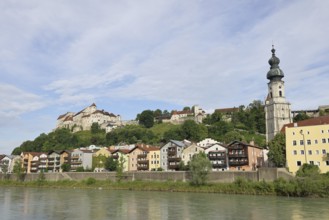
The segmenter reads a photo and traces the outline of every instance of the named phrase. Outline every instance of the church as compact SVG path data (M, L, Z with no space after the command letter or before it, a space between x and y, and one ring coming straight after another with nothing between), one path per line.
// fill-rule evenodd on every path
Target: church
M286 100L285 96L285 92L284 81L281 79L285 76L283 72L279 66L280 60L275 54L275 50L273 45L272 51L271 49L272 55L268 62L270 65L270 69L267 74L267 79L269 80L268 85L268 93L267 97L265 101L265 111L266 133L266 141L267 143L273 139L276 134L280 132L283 126L292 122L292 119L290 107L290 103Z

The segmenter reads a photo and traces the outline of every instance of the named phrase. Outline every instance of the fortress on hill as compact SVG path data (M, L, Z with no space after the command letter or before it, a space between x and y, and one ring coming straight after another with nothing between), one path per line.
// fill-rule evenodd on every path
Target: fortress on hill
M93 104L85 108L77 113L72 112L68 112L58 117L56 129L59 128L67 128L74 132L85 130L90 130L93 123L98 123L101 128L106 130L106 133L110 131L114 128L122 124L120 115L116 115L112 113L107 112L103 110L98 110L96 105L94 102Z

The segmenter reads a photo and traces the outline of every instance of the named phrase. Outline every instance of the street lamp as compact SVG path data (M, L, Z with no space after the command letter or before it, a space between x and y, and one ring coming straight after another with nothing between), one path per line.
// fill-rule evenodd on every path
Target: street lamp
M307 163L307 155L305 141L305 133L304 135L303 130L300 130L300 133L303 137L304 153L305 155L305 163Z

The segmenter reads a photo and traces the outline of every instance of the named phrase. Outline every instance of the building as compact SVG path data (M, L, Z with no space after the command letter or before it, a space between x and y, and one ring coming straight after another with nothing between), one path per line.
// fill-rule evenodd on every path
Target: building
M0 155L0 173L12 173L13 171L13 169L15 162L19 156L9 155Z
M182 152L181 159L181 161L185 164L183 165L188 165L189 162L195 154L197 154L201 152L204 152L204 148L197 146L197 144L193 143L191 145L184 148Z
M321 173L325 173L329 171L329 116L323 116L321 117L313 118L285 125L282 131L285 132L286 138L286 165L289 171L290 172L295 174L298 170L304 163L316 165L319 167Z
M146 149L148 152L147 157L149 161L149 170L151 171L155 171L159 169L160 167L160 148L158 147L150 147Z
M197 145L203 148L207 148L219 142L215 140L210 138L207 138L197 143Z
M184 148L188 146L187 144L181 141L171 140L168 143L161 147L160 152L160 164L161 168L165 171L172 170L178 170L179 168L179 164L181 161L181 155Z
M263 148L249 144L244 143L239 141L233 141L227 146L228 152L228 159L229 169L232 170L239 170L248 171L255 170L259 167L263 167L264 163Z
M215 109L215 112L221 113L222 117L223 120L228 122L232 121L233 114L237 112L239 112L239 108L235 107L231 108L227 108Z
M117 163L122 163L122 171L124 172L128 171L129 163L129 151L130 153L131 149L117 149L112 152L112 158L117 161L119 162Z
M268 61L271 67L267 74L267 79L271 81L268 84L268 93L267 98L265 102L265 110L266 132L266 140L267 142L271 141L274 137L281 129L284 125L292 122L290 107L290 103L286 101L285 95L285 91L284 82L282 79L284 75L283 71L279 67L280 59L275 55L275 51L274 46L271 51L273 56Z
M47 168L48 172L59 172L60 170L60 165L61 167L60 160L60 153L52 150L49 153L48 151L47 160Z
M78 168L83 167L84 170L87 170L92 169L92 158L93 152L90 150L74 149L71 153L71 171L77 171Z
M120 115L115 115L112 113L107 112L103 110L98 110L96 104L93 104L80 111L77 113L72 112L68 112L58 117L56 129L59 128L68 128L74 132L84 130L90 130L93 123L98 123L101 128L107 131L111 131L113 128L121 125L121 119Z
M135 146L132 150L129 151L128 160L128 171L147 170L149 169L149 161L147 158L147 151L143 148L139 146Z
M205 149L205 152L212 165L212 170L215 171L224 171L228 169L228 168L227 149L225 145L217 143L214 144Z

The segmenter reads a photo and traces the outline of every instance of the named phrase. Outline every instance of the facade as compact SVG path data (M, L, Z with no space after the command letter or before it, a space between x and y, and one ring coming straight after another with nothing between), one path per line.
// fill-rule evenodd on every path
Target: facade
M85 170L92 169L92 157L93 153L91 150L87 150L75 149L71 152L71 171L76 171L78 167L83 167Z
M181 161L185 164L183 165L188 165L188 163L192 158L195 154L197 154L201 152L204 152L204 149L203 148L198 146L194 143L189 146L183 149L181 157Z
M319 167L321 173L325 173L329 171L329 116L323 116L321 117L308 119L294 123L287 124L283 129L286 135L286 165L289 171L290 172L295 174L298 170L304 163L316 165Z
M228 159L229 169L232 170L239 170L248 171L255 170L259 167L265 166L264 165L263 149L259 147L237 141L234 141L227 146L228 152Z
M113 127L121 125L121 119L120 115L115 115L112 113L107 112L103 110L98 110L96 104L93 103L93 104L77 113L71 112L69 112L59 116L57 120L57 124L56 129L59 128L66 128L70 129L74 132L84 130L90 130L92 124L94 123L98 123L102 129L107 129L105 130L109 131L114 128Z
M161 168L165 171L172 170L178 170L179 168L179 164L181 161L181 155L184 148L188 146L183 142L174 140L170 140L168 143L161 147L160 152L160 164Z
M146 150L148 151L147 157L149 161L149 169L150 171L154 171L158 170L161 166L160 165L160 148L158 147L150 147Z
M48 154L47 161L48 168L47 166L48 173L49 172L59 172L60 170L60 165L61 167L60 160L60 153L55 151L50 151Z
M231 108L227 108L215 109L215 112L218 112L222 114L222 119L225 121L230 122L232 119L234 113L239 111L239 108L235 107Z
M123 169L123 173L124 172L128 171L129 163L128 165L129 161L129 154L130 150L128 149L120 149L113 151L112 154L113 159L118 161L120 164L120 160L122 163Z
M16 160L17 156L9 155L0 155L0 173L11 173L13 172L13 168L15 163L15 158Z
M225 146L221 144L212 144L214 145L210 146L206 149L205 148L205 152L212 165L212 170L215 171L223 171L228 169L227 149L226 146Z
M266 132L266 140L267 142L271 141L274 137L281 129L284 125L292 122L290 107L290 103L286 101L285 94L284 82L282 79L284 75L283 71L279 67L280 59L275 56L275 50L276 49L272 48L272 56L268 61L271 67L267 74L267 79L271 81L268 84L268 93L267 98L265 102L265 110Z
M147 152L142 147L136 146L130 152L129 150L128 161L128 171L147 170L149 169L149 165L148 167L149 162L147 159Z

